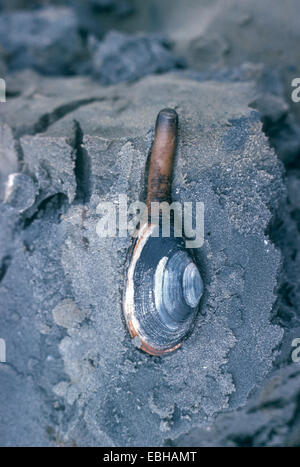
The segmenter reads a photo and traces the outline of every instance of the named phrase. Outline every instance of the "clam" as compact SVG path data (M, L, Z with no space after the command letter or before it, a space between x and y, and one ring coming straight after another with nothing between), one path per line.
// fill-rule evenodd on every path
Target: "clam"
M129 332L135 343L142 350L153 355L162 355L173 351L179 347L190 332L195 320L203 290L203 282L192 251L185 248L185 239L175 235L173 225L169 237L162 237L160 221L154 221L150 216L152 202L160 202L171 201L170 189L173 161L176 150L178 116L174 109L163 109L158 115L156 123L154 139L150 161L148 181L147 207L149 216L148 221L141 225L137 236L132 247L129 264L127 269L123 301L123 310Z

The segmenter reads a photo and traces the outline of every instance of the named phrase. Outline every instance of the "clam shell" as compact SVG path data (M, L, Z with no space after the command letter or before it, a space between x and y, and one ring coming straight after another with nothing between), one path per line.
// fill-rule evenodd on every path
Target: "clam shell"
M203 284L200 273L195 263L191 252L185 248L185 239L172 237L165 238L154 235L159 226L145 223L135 244L127 276L124 301L124 312L132 337L139 337L140 347L149 353L158 354L173 350L181 345L182 341L190 331L196 315L200 299L203 292Z

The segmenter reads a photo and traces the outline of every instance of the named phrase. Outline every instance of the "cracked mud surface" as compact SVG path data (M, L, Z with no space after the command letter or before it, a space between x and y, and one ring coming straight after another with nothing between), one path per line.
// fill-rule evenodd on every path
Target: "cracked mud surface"
M300 441L299 420L300 366L291 362L291 341L300 335L299 313L300 297L298 281L300 267L299 188L299 123L297 111L292 111L285 95L285 77L263 65L236 65L241 50L234 49L235 60L228 60L228 67L213 71L209 66L141 78L137 81L106 87L88 76L54 77L43 76L32 70L12 71L7 75L8 102L0 107L1 172L0 239L0 337L6 339L8 362L0 367L1 390L0 395L0 445L207 446L299 445ZM164 358L152 357L140 352L132 345L123 320L121 304L126 259L130 238L99 238L96 232L99 201L118 201L119 194L127 194L129 202L145 198L145 175L156 113L165 106L175 107L180 117L179 138L172 189L173 200L205 202L205 244L196 254L205 284L205 293L193 333L180 350ZM177 30L175 50L184 50L185 44ZM209 37L209 57L219 49ZM111 16L118 18L117 2L111 2ZM8 193L7 177L15 172L21 174L13 179ZM131 2L122 2L126 11Z

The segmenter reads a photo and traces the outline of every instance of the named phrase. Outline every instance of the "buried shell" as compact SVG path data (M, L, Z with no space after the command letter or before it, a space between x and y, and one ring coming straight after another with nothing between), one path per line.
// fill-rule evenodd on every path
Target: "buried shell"
M124 314L131 337L135 339L136 345L146 352L155 355L161 355L177 349L190 331L195 318L203 291L203 282L197 266L193 258L192 252L185 248L185 239L181 237L175 237L172 227L170 237L161 237L160 232L160 219L156 223L152 220L141 226L138 236L134 243L129 265L127 272L123 303ZM158 114L154 142L149 167L147 205L149 214L152 201L163 201L170 200L170 183L173 158L176 146L177 118L176 112L171 109L165 109Z
M130 265L128 269L124 306L125 317L132 337L138 337L137 344L143 350L154 355L159 355L174 350L179 347L190 330L196 315L199 302L203 292L203 281L190 253L184 247L184 240L179 238L162 238L152 237L151 234L158 225L145 225L144 230L135 245Z

